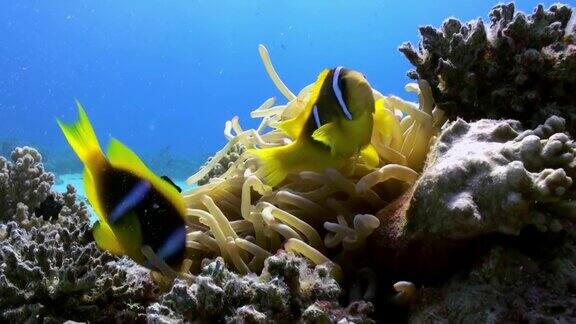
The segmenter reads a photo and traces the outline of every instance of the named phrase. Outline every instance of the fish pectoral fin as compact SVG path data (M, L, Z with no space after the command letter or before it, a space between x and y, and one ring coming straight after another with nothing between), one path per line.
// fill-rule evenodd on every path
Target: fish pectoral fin
M263 178L266 184L273 187L282 182L286 177L288 173L283 163L286 162L282 159L287 152L291 152L291 144L286 146L257 149L251 149L246 152L250 155L257 157L260 163L260 168L256 173L262 178Z
M93 226L92 230L93 236L97 244L100 249L108 251L113 254L119 256L124 255L125 253L124 249L116 236L113 231L107 223L99 221L96 221Z
M367 146L362 149L360 153L363 164L364 164L368 167L372 168L376 168L378 166L379 162L379 157L378 153L376 149L372 144L368 144Z
M135 261L141 264L144 262L144 257L141 252L142 244L142 235L140 222L137 215L134 213L127 213L120 218L113 226L113 230L124 249L124 254L127 255Z
M354 147L354 145L350 145L350 140L349 136L342 130L338 122L331 122L324 125L314 131L312 135L313 139L322 143L330 147L332 156L343 157L349 157L357 151L357 147Z
M132 213L128 213L119 219L115 224L111 225L106 222L97 221L92 228L93 235L96 242L100 248L118 256L124 255L128 256L138 263L142 263L145 259L141 253L142 239L141 227L139 220L136 214Z
M177 210L183 215L185 214L186 208L183 198L177 190L169 183L152 172L137 155L137 154L117 139L112 138L107 149L107 154L111 165L116 168L133 173L135 175L150 182L153 187L157 190L176 207Z

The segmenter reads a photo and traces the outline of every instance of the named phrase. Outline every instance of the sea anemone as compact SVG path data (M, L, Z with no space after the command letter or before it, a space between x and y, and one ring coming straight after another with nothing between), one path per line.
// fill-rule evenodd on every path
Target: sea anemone
M192 271L197 271L203 258L220 256L240 273L261 272L265 259L280 249L303 255L316 264L328 264L336 278L341 278L348 270L341 261L364 248L368 236L381 225L374 215L398 197L414 183L423 168L428 150L440 128L446 121L441 110L435 109L430 88L426 81L406 85L406 90L418 93L419 105L394 96L383 96L380 92L372 90L377 103L371 143L375 146L380 156L380 165L375 169L358 162L359 156L352 156L341 170L327 169L321 172L306 171L291 175L277 188L268 187L257 175L258 162L244 153L220 176L212 178L209 182L183 194L188 207L187 218L188 229L187 256L192 262ZM239 144L247 148L262 148L289 144L293 139L276 128L280 121L293 117L303 109L309 97L312 85L305 86L297 95L293 94L280 79L271 62L266 48L260 44L259 52L267 72L278 89L289 101L283 105L275 105L275 98L271 97L251 113L251 117L263 119L256 129L243 130L237 116L226 122L224 134L228 142L200 171L189 178L186 183L194 184L207 175L231 149Z

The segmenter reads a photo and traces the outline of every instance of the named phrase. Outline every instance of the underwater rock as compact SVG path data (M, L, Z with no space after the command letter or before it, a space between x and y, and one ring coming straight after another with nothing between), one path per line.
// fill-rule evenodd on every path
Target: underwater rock
M575 143L565 132L565 119L553 115L542 125L533 130L523 130L520 122L512 120L484 120L468 123L460 119L446 126L431 149L425 168L412 190L376 215L383 225L370 237L368 255L376 255L375 264L381 275L416 282L416 295L409 302L409 317L414 323L443 321L450 322L512 322L554 319L563 322L573 322L575 317L573 311L576 300L574 296L576 260L574 233L576 216L575 191L572 180L576 176Z
M415 67L407 75L413 79L424 79L431 84L436 105L453 121L457 116L468 120L510 118L526 122L529 127L537 126L552 114L567 118L567 129L572 135L576 134L576 97L573 90L576 86L576 24L568 24L573 12L569 6L557 4L546 10L542 5L537 6L531 16L515 10L514 3L495 5L490 14L490 25L486 27L481 19L465 23L453 18L446 19L439 30L431 26L420 27L421 40L417 49L409 43L402 44L399 49Z
M446 322L467 323L471 322L482 323L574 323L576 319L576 297L574 293L576 286L576 242L573 234L565 235L551 241L551 232L543 242L542 236L528 237L522 245L493 248L487 257L469 273L457 275L443 285L426 287L419 290L410 307L410 323L431 323Z
M241 276L228 270L221 257L205 266L192 285L180 280L176 281L170 292L161 296L159 302L148 307L148 321L154 323L164 323L197 320L227 322L269 323L296 322L303 321L308 323L325 322L352 321L356 323L372 323L368 316L374 311L372 305L367 302L355 302L345 309L337 302L342 292L336 281L330 276L328 267L318 266L311 268L305 259L282 252L267 259L261 275L251 274Z
M41 155L34 149L25 147L14 151L12 155L13 164L0 156L1 190L9 196L2 196L2 212L4 222L0 223L0 322L27 322L62 322L68 319L93 322L112 321L133 321L145 312L145 308L156 296L156 286L151 280L148 271L125 258L118 258L100 250L93 241L88 213L83 202L77 202L75 189L69 185L66 193L60 194L50 191L54 176L43 171ZM42 206L42 199L52 195L54 203L60 204L61 208L57 216L44 218L32 212Z
M443 131L429 154L426 167L414 187L394 204L377 213L382 225L371 237L371 241L366 245L375 250L371 254L392 256L375 259L379 269L393 269L409 278L448 276L468 262L477 262L477 257L483 253L500 237L518 237L522 231L532 227L540 233L560 233L572 228L576 216L575 191L572 179L576 177L574 141L565 132L565 119L554 116L534 130L523 131L518 121L508 120L484 120L468 123L460 119L448 125Z

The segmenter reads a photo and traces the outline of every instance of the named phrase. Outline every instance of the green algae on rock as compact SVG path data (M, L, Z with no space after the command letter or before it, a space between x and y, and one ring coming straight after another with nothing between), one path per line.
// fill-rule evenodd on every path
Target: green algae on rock
M533 14L529 15L515 11L514 3L495 5L490 14L490 25L486 27L481 19L465 23L453 18L447 19L439 30L431 26L420 27L421 40L417 50L409 42L401 45L400 50L416 68L407 73L411 79L424 79L430 83L437 106L444 111L451 120L459 117L467 120L509 118L525 122L528 127L536 127L553 114L567 119L567 129L572 135L576 134L576 97L572 89L576 89L576 26L568 23L574 10L566 5L556 4L545 10L542 5L537 6Z

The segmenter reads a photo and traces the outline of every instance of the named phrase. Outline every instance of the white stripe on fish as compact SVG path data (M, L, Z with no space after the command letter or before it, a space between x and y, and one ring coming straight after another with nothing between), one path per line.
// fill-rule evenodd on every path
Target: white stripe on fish
M338 84L339 78L340 73L343 68L344 67L337 67L334 72L333 78L332 81L332 87L341 109L345 116L348 120L352 120L352 116L345 103L343 99L342 93L340 88Z
M317 106L315 105L313 108L313 114L314 118L317 128L319 128L321 127L321 123L320 120Z

